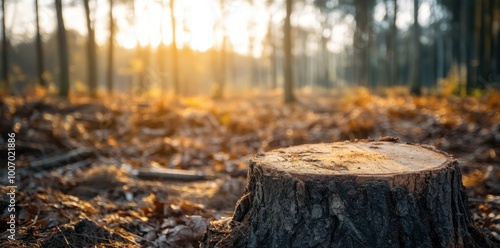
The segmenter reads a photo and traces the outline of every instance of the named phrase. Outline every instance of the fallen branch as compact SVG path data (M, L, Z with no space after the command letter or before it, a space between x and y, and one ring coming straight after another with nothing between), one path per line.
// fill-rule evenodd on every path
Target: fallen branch
M184 170L174 169L168 169L156 169L152 170L148 169L135 169L131 171L131 174L136 177L143 179L149 179L154 178L159 179L182 180L188 181L197 180L203 180L216 178L212 175L206 174L202 172Z
M94 155L93 150L89 148L85 147L81 147L64 154L58 155L53 156L34 161L30 163L29 167L37 170L44 169L48 169L64 164L68 164L83 160L93 155Z
M468 201L471 203L484 203L496 205L500 205L500 197L497 197L492 199L476 198L468 198Z
M247 177L248 171L248 169L235 169L231 171L227 171L228 174L232 177Z

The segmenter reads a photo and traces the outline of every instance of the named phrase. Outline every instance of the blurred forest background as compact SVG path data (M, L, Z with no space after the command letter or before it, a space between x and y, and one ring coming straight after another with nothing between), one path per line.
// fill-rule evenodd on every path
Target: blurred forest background
M232 216L235 204L245 189L249 158L261 152L294 145L360 139L381 139L433 145L458 159L474 221L495 244L500 243L500 0L77 0L1 0L0 95L0 161L7 161L9 133L15 133L17 239L8 241L7 225L9 201L6 170L0 170L0 247L122 247L198 247L209 221Z
M134 95L147 93L184 95L209 94L214 97L222 97L225 91L256 89L267 90L284 88L286 102L294 101L293 88L331 89L358 86L372 88L392 86L405 86L415 94L429 92L464 95L476 94L498 86L500 74L500 1L496 0L280 0L192 0L186 1L148 0L144 1L124 0L93 1L89 0L2 0L1 87L3 91L23 95L44 87L66 98L68 93L96 95L117 92Z

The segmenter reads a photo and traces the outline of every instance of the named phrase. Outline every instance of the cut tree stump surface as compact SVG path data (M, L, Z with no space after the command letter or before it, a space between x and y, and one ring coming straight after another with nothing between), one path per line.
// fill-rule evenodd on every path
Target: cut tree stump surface
M297 176L310 175L376 175L403 174L438 169L445 167L450 159L447 155L436 151L430 147L425 147L399 143L381 142L347 142L343 143L304 145L274 150L256 158L252 159L253 162L266 165L263 167L271 171L279 171L292 173Z
M474 225L467 204L467 197L464 193L457 161L447 154L431 146L379 141L355 141L295 146L262 153L251 159L248 174L248 182L245 192L236 205L233 217L229 220L212 221L201 247L390 247L493 247L492 243L483 236Z

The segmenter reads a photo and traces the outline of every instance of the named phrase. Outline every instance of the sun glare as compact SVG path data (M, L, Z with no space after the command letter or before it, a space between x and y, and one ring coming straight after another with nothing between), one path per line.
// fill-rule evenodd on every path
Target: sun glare
M217 16L216 7L213 2L207 1L192 1L199 3L194 3L189 6L188 17L186 23L187 28L191 33L189 40L189 44L191 48L201 51L205 51L212 47L214 43L214 28Z
M190 0L186 1L177 1L174 14L176 21L177 46L182 47L186 45L197 51L205 51L222 42L222 31L215 28L225 26L226 31L233 45L237 45L242 40L248 39L246 23L247 18L237 22L231 13L226 20L225 24L220 25L221 15L218 11L218 7L213 1L199 0ZM136 45L157 47L160 43L171 44L172 40L172 31L170 14L170 10L167 5L162 9L161 4L157 3L149 3L144 2L137 2L135 6L136 11L133 23L127 23L126 18L119 18L123 21L117 24L122 27L116 35L118 43L127 48L134 48ZM126 9L122 8L117 8L114 13L119 16L127 16Z

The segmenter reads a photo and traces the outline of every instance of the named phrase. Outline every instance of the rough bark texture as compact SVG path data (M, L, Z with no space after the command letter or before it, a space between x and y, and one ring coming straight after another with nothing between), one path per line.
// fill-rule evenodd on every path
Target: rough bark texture
M204 238L202 247L494 247L476 228L467 207L467 198L463 191L460 172L456 160L432 147L389 142L364 142L343 142L328 144L306 145L276 150L251 158L246 191L238 202L232 219L221 220L212 222Z

